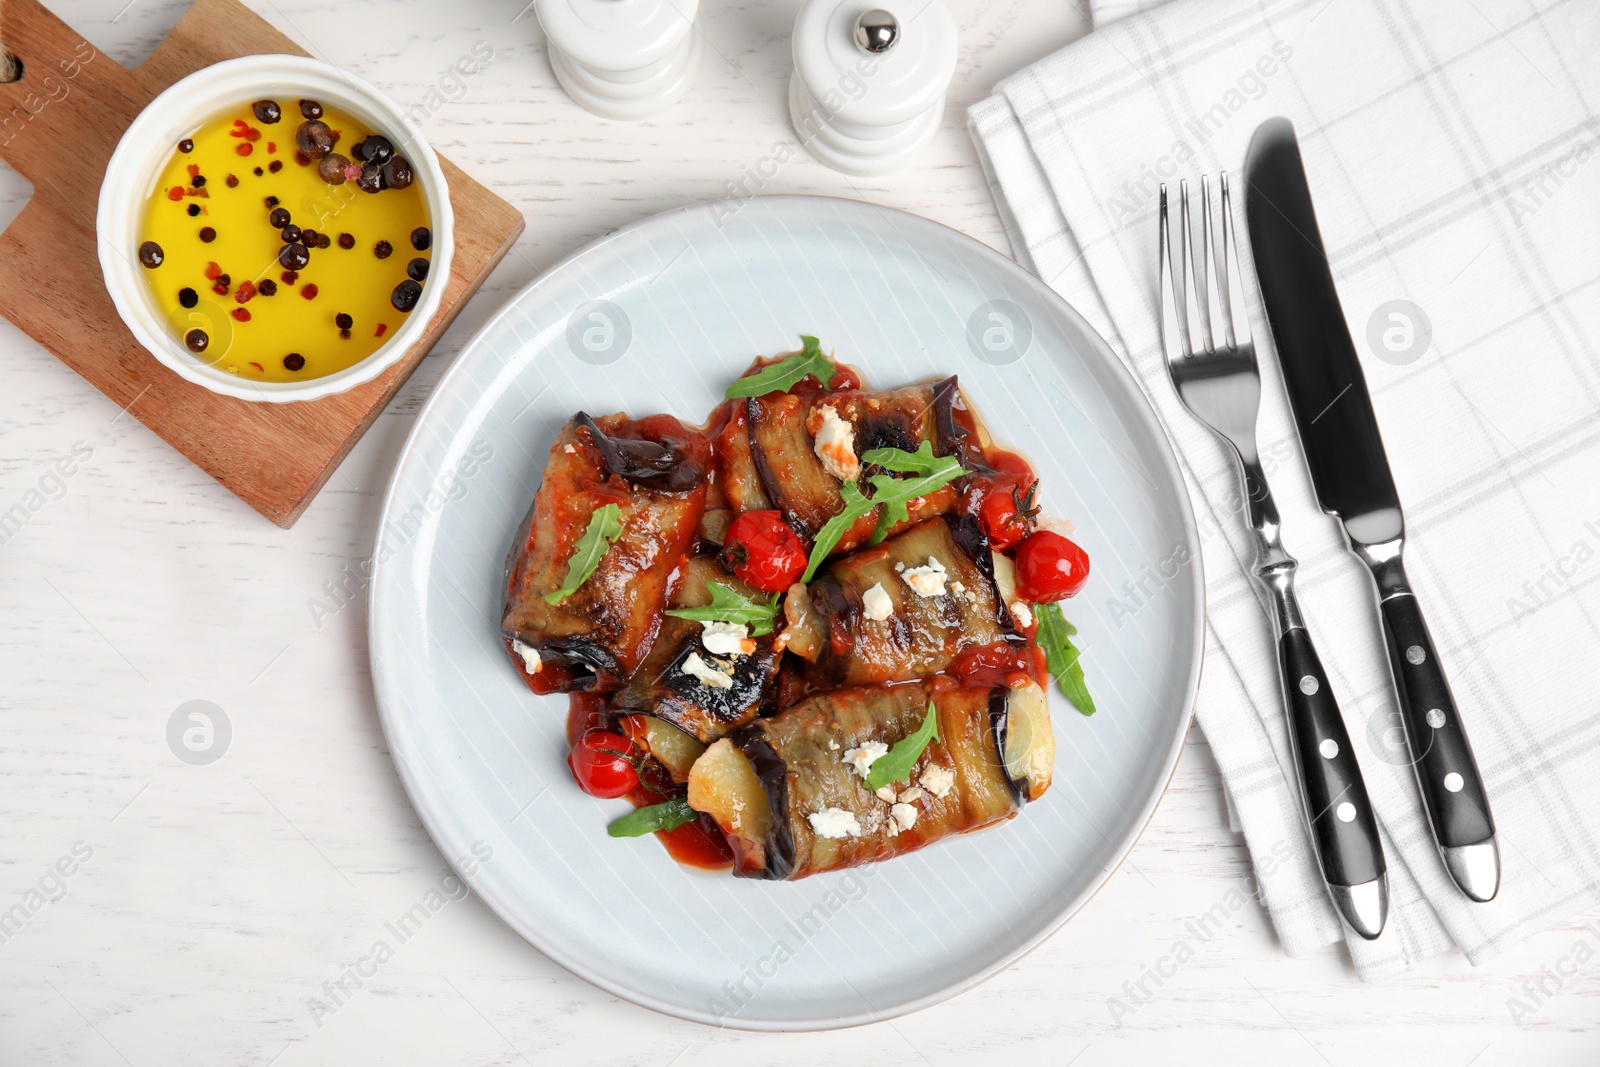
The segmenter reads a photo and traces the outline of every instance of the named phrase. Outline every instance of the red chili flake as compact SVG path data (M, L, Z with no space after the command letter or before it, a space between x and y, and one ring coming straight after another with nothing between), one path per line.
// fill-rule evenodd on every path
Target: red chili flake
M168 199L175 202L180 201L184 198L184 190L182 186L175 186L168 190L167 195Z
M261 135L260 129L250 128L245 132L245 139L249 142L254 142L260 139Z
M189 164L186 169L191 178L198 177L200 170L199 166L195 164Z
M251 320L251 315L249 311L241 307L233 309L230 314L239 322L247 322Z
M283 165L281 161L274 160L269 164L268 169L270 172L275 174L281 171Z
M239 303L246 303L256 295L257 289L254 283L249 280L244 280L237 288L234 295L234 299Z
M310 283L301 288L301 294L306 300L314 299L318 294L318 286L314 283Z
M298 278L298 272L289 270L286 270L281 273L281 280L286 284L294 285Z
M219 264L214 261L209 261L205 270L205 275L208 280L214 281L220 276L222 272Z
M382 337L386 331L387 325L383 323L379 323L376 328L375 337Z
M230 130L230 135L236 138L240 138L244 137L249 127L247 123L243 120L235 119Z
M209 199L209 190L203 187L201 188L188 190L185 195L191 197L204 198Z
M276 143L269 141L267 144L267 148L268 154L275 154L277 150Z
M227 286L219 281L218 283L212 286L212 290L216 295L223 296L227 296L229 291Z
M297 149L295 155L295 162L302 167L310 165L311 159L302 152Z
M251 360L248 364L260 372L264 373L264 368L261 364Z
M253 151L253 147L250 143L246 142L236 146L236 152L241 156L249 156Z

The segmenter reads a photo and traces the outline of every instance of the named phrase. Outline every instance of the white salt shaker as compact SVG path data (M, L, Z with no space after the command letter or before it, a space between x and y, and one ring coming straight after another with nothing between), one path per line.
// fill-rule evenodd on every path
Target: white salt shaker
M794 70L788 95L791 120L802 144L821 161L841 172L857 175L881 174L905 166L931 142L941 123L947 87L954 72L957 52L956 24L945 0L807 0L797 17L792 36Z
M642 119L664 112L678 102L689 88L700 62L701 40L694 24L699 0L536 0L536 14L547 35L549 59L560 84L574 101L593 113L615 119Z

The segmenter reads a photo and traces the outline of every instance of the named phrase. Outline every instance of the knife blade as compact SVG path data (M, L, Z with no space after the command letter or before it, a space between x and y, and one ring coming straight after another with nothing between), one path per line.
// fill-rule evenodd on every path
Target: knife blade
M1367 565L1374 580L1394 685L1417 785L1447 873L1468 897L1482 902L1493 898L1499 889L1500 865L1494 823L1482 778L1435 647L1403 566L1404 532L1403 512L1365 379L1324 248L1294 128L1287 119L1264 122L1254 134L1246 158L1246 217L1258 279L1295 421L1320 506L1340 521L1351 551Z

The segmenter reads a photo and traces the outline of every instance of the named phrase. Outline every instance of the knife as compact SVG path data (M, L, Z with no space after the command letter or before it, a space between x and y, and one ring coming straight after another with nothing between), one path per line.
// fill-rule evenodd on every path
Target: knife
M1295 421L1321 508L1340 520L1350 549L1372 573L1412 768L1444 866L1461 891L1474 901L1490 901L1499 890L1500 864L1495 827L1483 782L1433 641L1403 567L1404 527L1402 511L1366 383L1324 251L1294 129L1289 120L1278 118L1263 123L1254 134L1246 158L1246 217L1258 279Z

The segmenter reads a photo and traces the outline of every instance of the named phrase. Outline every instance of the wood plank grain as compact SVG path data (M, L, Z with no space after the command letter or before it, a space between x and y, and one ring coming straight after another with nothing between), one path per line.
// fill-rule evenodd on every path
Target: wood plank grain
M0 88L0 157L34 184L35 196L0 237L0 310L16 325L251 506L281 526L290 526L513 244L524 227L521 213L442 158L455 218L455 250L441 308L424 335L395 367L373 381L324 400L287 404L257 403L219 396L172 373L145 351L121 322L104 287L97 256L94 218L101 178L121 133L154 96L181 77L221 60L257 53L306 53L236 0L197 0L146 63L130 71L97 50L35 0L7 0L3 38L23 63L23 78Z

